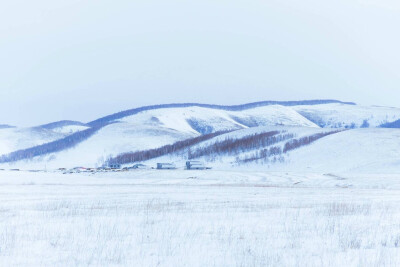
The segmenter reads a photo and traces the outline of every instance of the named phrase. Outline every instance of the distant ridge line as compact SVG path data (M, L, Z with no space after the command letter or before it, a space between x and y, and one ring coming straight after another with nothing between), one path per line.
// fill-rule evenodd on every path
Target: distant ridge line
M50 123L37 126L35 127L39 128L52 129L60 127L72 125L77 126L89 126L86 124L78 121L64 120L60 120L62 121L58 121Z
M113 121L145 111L157 109L170 108L198 107L210 108L217 109L235 111L239 111L253 108L258 107L272 105L292 106L301 105L310 105L329 104L336 103L350 105L357 105L353 102L344 102L337 100L304 100L300 101L263 101L244 104L238 105L217 105L211 104L189 103L175 103L169 104L151 105L127 110L115 113L95 120L86 124L92 127L100 127L105 125L112 121Z

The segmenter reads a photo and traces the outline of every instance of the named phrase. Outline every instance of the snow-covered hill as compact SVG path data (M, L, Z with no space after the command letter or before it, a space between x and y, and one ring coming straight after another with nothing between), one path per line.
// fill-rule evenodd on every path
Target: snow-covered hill
M336 132L336 129L325 129L313 127L285 126L262 126L238 130L223 134L213 138L186 148L175 153L169 154L143 162L153 167L158 162L172 162L179 166L184 166L187 159L199 160L207 163L209 167L228 169L234 167L238 167L250 164L244 164L247 158L258 157L254 155L262 150L273 147L279 147L281 152L275 155L257 160L249 160L248 163L261 163L272 162L273 158L277 158L285 156L283 152L284 146L288 141L318 134L325 133ZM194 156L198 154L202 155L204 150L209 150L204 156ZM189 159L188 152L194 157ZM229 141L231 144L226 143Z
M244 111L229 111L198 107L175 108L159 109L145 111L121 119L100 129L93 135L83 142L70 149L37 157L24 164L33 167L47 165L49 168L53 167L96 166L102 165L107 158L121 153L155 148L182 140L208 133L218 131L243 129L260 125L291 125L318 128L315 124L309 121L288 107L274 105L274 106L259 107Z
M38 128L47 129L57 133L67 134L71 134L88 129L91 127L81 122L64 120L65 121L60 121L47 124L36 127Z
M210 167L223 170L234 169L252 170L285 171L296 172L296 171L321 173L356 172L383 173L400 173L400 129L384 129L380 128L370 129L353 129L337 132L333 129L310 128L304 127L289 127L275 126L273 127L259 127L240 130L215 137L177 153L167 155L141 162L150 166L155 166L157 162L174 162L178 167L183 168L188 157L188 150L194 156L198 150L215 147L220 143L229 140L240 140L249 136L275 131L292 136L267 146L261 146L243 151L241 147L236 150L233 144L229 146L230 152L221 150L212 152L204 156L192 158L195 160L200 160ZM331 132L331 134L318 139L309 144L301 145L297 148L284 152L285 144L308 137ZM279 147L282 152L265 157L260 156L262 150Z
M367 106L349 105L338 103L331 103L333 104L315 105L304 105L291 107L296 111L311 121L312 121L321 127L332 128L361 128L378 127L384 124L393 122L400 119L400 109L391 107Z
M317 141L309 146L290 152L285 163L274 166L273 170L286 169L296 171L305 170L315 172L358 172L381 173L400 173L400 129L355 129L328 136Z
M90 128L81 123L75 122L63 121L65 122L58 122L40 126L27 128L22 128L7 126L9 127L0 127L0 155L2 155L15 151L28 148L39 145L54 141L65 137L73 133L84 130Z
M180 132L188 132L198 134L202 134L224 130L240 129L258 126L285 125L311 127L319 127L288 107L276 105L271 106L259 107L242 111L230 111L207 108L197 107L178 108L160 109L142 112L138 114L126 117L118 121L136 124L145 124L156 125L160 127L170 128Z
M157 148L180 141L219 131L234 131L190 148L196 150L200 145L204 146L225 138L238 139L245 136L274 130L292 134L292 138L287 137L279 144L282 149L287 141L331 131L335 128L346 129L379 127L386 123L390 124L400 119L400 108L368 107L334 101L306 101L304 102L290 102L280 105L276 103L262 102L230 107L194 104L183 104L146 107L114 114L86 124L72 121L62 121L32 128L12 128L0 129L0 155L23 149L29 148L28 152L20 151L2 159L6 162L2 167L34 168L52 168L84 166L91 167L100 166L109 158L125 153ZM385 159L394 156L390 142L383 144L379 140L395 138L398 130L371 129L362 139L359 135L363 130L351 130L323 138L307 146L285 153L273 161L254 160L254 162L246 161L246 157L253 157L255 153L261 153L262 147L244 152L240 155L213 155L210 164L219 168L239 168L244 165L263 168L286 168L313 165L313 161L324 159L324 150L343 147L350 140L360 138L363 142L370 142L376 145L382 144L380 157ZM307 151L326 140L334 140L330 147L326 144L314 151L296 156L301 151ZM147 162L153 164L158 160L175 160L176 155L168 155L163 158ZM361 164L348 158L349 164L348 168L355 168ZM345 136L348 140L331 139L338 136ZM327 160L322 168L330 169ZM343 156L353 153L345 150ZM239 159L243 160L239 164L234 161ZM13 161L13 157L24 160ZM362 156L353 156L361 160ZM210 157L203 159L210 161ZM376 138L369 141L368 138ZM180 160L184 160L181 154ZM43 144L44 146L34 147Z
M40 128L8 128L0 129L0 155L6 154L18 150L23 149L53 141L64 137L63 134Z

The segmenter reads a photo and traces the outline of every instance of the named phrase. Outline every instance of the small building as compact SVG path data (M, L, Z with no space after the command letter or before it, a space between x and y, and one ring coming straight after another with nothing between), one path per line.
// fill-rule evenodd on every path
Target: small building
M212 169L210 168L205 166L204 162L198 161L187 161L186 164L186 169L189 170L199 170Z
M113 169L121 169L121 165L119 164L110 164L109 163L108 168Z
M171 163L157 163L157 169L176 169L176 168L175 164Z

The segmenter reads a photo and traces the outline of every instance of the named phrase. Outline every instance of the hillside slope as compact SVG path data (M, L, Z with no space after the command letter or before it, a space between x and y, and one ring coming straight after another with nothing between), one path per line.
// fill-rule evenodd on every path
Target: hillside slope
M179 108L196 107L212 109L216 110L235 111L241 111L261 107L273 105L285 106L290 107L290 106L313 105L317 105L335 103L339 103L347 105L356 105L355 103L349 102L344 102L336 100L304 100L302 101L263 101L238 105L233 105L229 106L208 104L192 103L171 104L167 104L148 106L141 107L123 111L103 117L88 123L91 127L102 126L114 121L130 116L135 115L141 112L146 111L174 108Z
M0 128L0 155L7 154L11 152L36 146L57 140L58 140L71 134L90 128L82 123L69 121L64 121L62 122L57 122L45 125L27 128L10 127L6 127Z
M321 127L328 128L365 128L378 127L385 124L393 122L400 119L400 108L372 106L347 105L340 103L329 103L331 104L317 105L304 105L291 107L297 112Z
M391 173L400 173L400 130L396 129L378 129L356 129L343 132L323 138L310 145L291 152L288 157L285 163L275 166L273 170L285 169L295 171L332 172L350 172Z
M142 162L151 166L155 166L157 162L172 162L182 169L185 165L185 161L189 159L191 154L193 160L199 160L206 163L206 165L215 169L223 170L234 169L267 171L276 171L330 173L352 172L365 173L400 173L400 129L384 129L380 128L370 129L354 129L337 132L333 129L324 129L301 127L289 127L276 126L272 127L259 127L240 130L222 135L174 153ZM260 139L253 139L261 134L270 132L277 137L281 136L285 137L265 145L261 145ZM324 134L309 143L293 141L319 135ZM298 147L293 146L285 153L286 144L299 144ZM280 148L271 154L265 153L261 151L271 151L271 148ZM197 157L199 151L207 151L206 155ZM257 145L252 146L251 142Z
M261 125L291 125L318 128L315 124L309 121L288 107L280 106L265 106L243 111L230 111L199 107L171 108L143 111L133 115L122 118L116 122L101 128L86 140L69 149L55 153L48 154L30 159L29 162L21 161L14 164L33 167L46 165L51 168L81 166L101 166L107 158L126 152L155 148L178 141L217 131L244 129Z
M39 126L35 127L38 128L47 129L57 133L67 134L71 134L88 129L91 127L86 124L77 121L73 121L66 120L62 121L59 121Z
M0 130L0 155L6 154L18 150L23 149L53 141L61 138L65 136L64 134L60 133L54 132L50 130L39 128L5 128Z
M150 159L142 163L144 163L154 167L157 162L173 162L178 166L185 166L186 160L198 160L207 163L208 166L218 169L240 168L245 166L262 165L267 169L269 165L273 165L281 160L285 160L290 149L287 144L291 144L298 139L300 147L308 144L303 139L309 137L312 143L312 137L316 137L315 139L323 138L325 135L336 134L337 129L326 129L309 127L287 126L264 126L258 127L243 129L223 134L213 138L183 149L171 154L164 155L160 157ZM127 162L117 162L121 164Z

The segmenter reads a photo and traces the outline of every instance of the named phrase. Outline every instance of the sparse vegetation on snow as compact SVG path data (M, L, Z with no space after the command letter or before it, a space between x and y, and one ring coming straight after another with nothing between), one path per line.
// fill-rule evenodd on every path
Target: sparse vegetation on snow
M0 173L0 266L240 266L397 266L400 262L400 207L399 188L396 176L342 176L332 175L237 172L192 172L190 176L184 171L164 172L163 177L154 170L135 173L114 175L103 174L98 177L78 174L68 176L52 173Z

